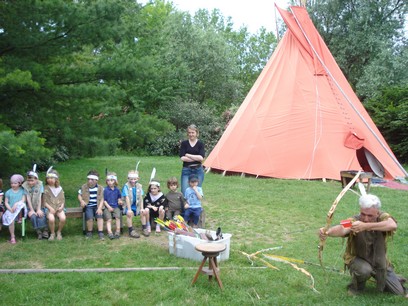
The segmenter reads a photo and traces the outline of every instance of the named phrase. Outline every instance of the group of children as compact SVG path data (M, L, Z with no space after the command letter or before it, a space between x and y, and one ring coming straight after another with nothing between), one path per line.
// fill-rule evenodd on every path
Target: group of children
M179 215L183 215L186 222L192 221L196 228L202 209L201 202L203 195L202 187L198 187L199 180L197 176L190 176L189 181L189 186L186 190L184 195L178 191L178 181L174 176L167 181L168 192L165 196L161 191L159 182L150 180L145 197L137 170L128 171L127 182L120 191L118 187L119 183L116 173L108 172L106 176L106 187L98 186L99 176L98 171L92 170L87 173L87 183L83 184L78 191L78 200L85 214L86 226L86 239L92 238L94 222L96 218L99 239L104 241L104 221L109 239L116 239L120 237L121 231L121 217L125 214L129 237L136 238L141 237L133 227L133 217L140 215L142 227L142 235L148 237L157 217L163 221L167 219L171 220ZM60 184L58 172L50 167L46 174L46 185L40 182L35 165L32 171L28 171L25 182L23 176L15 173L10 179L10 189L3 193L1 178L0 182L0 215L3 225L9 226L11 245L16 243L14 222L20 222L23 214L29 218L37 235L38 239L62 240L62 231L66 222L64 192ZM161 231L160 226L156 224L156 233ZM56 219L59 219L58 228L55 232L56 224ZM113 231L112 220L115 220L115 226ZM2 205L4 197L4 206Z
M99 175L96 171L92 170L87 174L87 183L82 186L78 192L78 199L82 208L84 209L87 226L87 230L86 237L90 239L93 235L93 220L97 219L98 238L104 240L103 226L103 222L106 221L106 228L109 239L119 238L121 231L121 216L125 214L129 237L136 238L140 237L139 233L134 229L132 220L134 216L140 215L142 227L142 235L148 237L152 230L152 225L157 217L163 221L166 219L172 219L178 215L184 214L186 222L192 221L196 227L201 213L201 201L203 197L202 187L198 187L198 178L193 175L190 179L190 187L186 190L185 195L177 191L178 187L178 181L174 176L167 181L168 192L165 196L160 188L160 183L156 181L149 182L146 196L139 181L139 175L137 171L133 170L128 172L127 181L120 192L118 186L118 181L116 173L112 172L107 173L106 182L107 186L104 188L98 185ZM155 229L157 233L161 231L160 227L157 223ZM112 229L112 220L115 220L115 233Z
M62 230L65 224L66 217L64 212L65 200L64 192L59 182L59 176L58 172L50 167L46 174L46 186L44 187L42 182L38 179L38 175L35 164L32 171L28 171L25 181L23 176L19 174L12 175L10 179L10 189L4 193L0 190L0 213L3 225L9 226L10 238L9 243L16 244L15 233L15 220L20 223L23 216L29 218L35 231L39 239L58 240L62 240ZM55 221L57 217L59 220L58 232L55 232ZM0 185L1 190L3 185L1 180ZM4 196L4 206L2 205L3 201Z

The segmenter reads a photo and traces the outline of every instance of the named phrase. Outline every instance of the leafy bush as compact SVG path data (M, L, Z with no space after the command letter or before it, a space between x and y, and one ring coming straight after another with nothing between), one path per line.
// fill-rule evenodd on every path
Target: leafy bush
M180 143L183 136L185 134L180 131L171 131L162 136L158 137L156 141L148 145L147 150L150 155L161 156L174 156L179 154Z
M49 165L52 160L53 151L45 147L45 139L40 137L40 133L36 131L26 131L16 135L11 131L0 131L0 153L1 177L7 177L14 173L24 173L29 169L31 169L34 163L38 165L39 169L42 169Z

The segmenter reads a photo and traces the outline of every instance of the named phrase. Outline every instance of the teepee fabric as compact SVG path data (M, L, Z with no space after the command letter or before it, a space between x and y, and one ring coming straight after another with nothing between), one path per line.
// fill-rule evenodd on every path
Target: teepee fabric
M405 171L399 163L374 123L353 91L308 15L304 7L291 7L291 12L278 9L286 24L288 29L268 62L219 141L203 164L208 168L228 172L244 173L259 176L282 178L307 179L327 178L332 179L340 179L340 170L358 170L362 168L357 156L357 150L363 150L375 157L382 166L385 178L393 178L407 175Z

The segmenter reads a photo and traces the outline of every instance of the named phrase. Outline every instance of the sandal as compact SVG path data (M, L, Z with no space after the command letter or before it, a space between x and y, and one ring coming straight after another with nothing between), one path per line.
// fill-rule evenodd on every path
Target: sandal
M53 241L55 238L55 233L51 233L48 239L49 241Z
M59 232L57 232L57 240L62 240L62 234Z
M16 244L16 240L14 236L13 238L11 238L9 242L12 244Z

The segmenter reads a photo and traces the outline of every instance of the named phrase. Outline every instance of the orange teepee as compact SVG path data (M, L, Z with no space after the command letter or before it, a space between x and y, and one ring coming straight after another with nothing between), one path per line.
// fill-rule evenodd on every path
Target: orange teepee
M290 7L291 12L278 9L286 24L288 29L275 51L224 133L206 160L204 166L217 170L269 177L305 179L315 179L319 178L340 179L340 170L360 170L373 171L379 176L387 178L403 177L407 174L394 155L379 131L350 86L327 47L315 28L304 7Z

